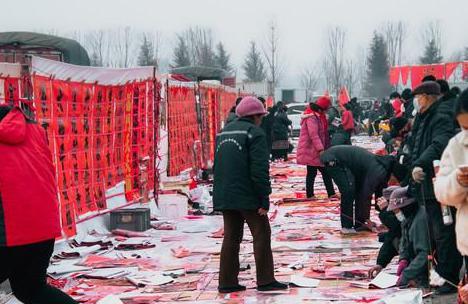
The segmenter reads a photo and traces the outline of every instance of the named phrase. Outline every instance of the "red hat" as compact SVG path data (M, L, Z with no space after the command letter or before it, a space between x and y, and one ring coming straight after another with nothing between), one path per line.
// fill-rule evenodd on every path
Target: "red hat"
M239 117L244 117L256 115L265 115L268 113L263 105L256 97L252 96L246 96L248 97L244 97L236 108L236 115Z
M331 101L329 97L323 96L316 101L317 106L318 106L323 110L327 110L329 109L331 105Z

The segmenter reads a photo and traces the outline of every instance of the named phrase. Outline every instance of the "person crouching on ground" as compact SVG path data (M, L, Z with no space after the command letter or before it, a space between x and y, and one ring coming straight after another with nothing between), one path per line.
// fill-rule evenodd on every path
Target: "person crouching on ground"
M382 224L388 228L388 231L381 234L379 234L379 240L383 243L379 251L375 266L369 270L369 277L373 278L378 274L391 262L393 258L399 254L399 244L401 237L401 225L396 217L394 212L387 210L391 196L394 191L407 191L407 188L403 188L399 186L392 186L383 190L383 196L377 200L377 207L379 210L379 218Z
M457 208L456 217L456 226L457 248L464 257L465 261L465 265L468 265L468 238L467 234L468 228L468 90L465 90L460 96L457 102L455 115L459 124L462 129L455 137L451 139L441 158L440 167L434 183L436 197L442 204L455 207ZM459 291L462 299L463 303L468 303L468 275L465 273L465 279Z
M307 165L306 188L306 193L308 198L312 198L315 196L314 189L315 180L318 170L322 174L323 180L329 197L336 197L336 195L332 180L326 172L325 173L324 167L320 160L320 154L330 146L330 141L328 133L328 123L324 114L331 104L330 98L323 97L324 101L321 103L310 103L309 107L304 113L301 119L301 127L297 151L297 163L303 165Z
M4 280L9 279L13 294L24 304L64 304L77 303L67 295L57 289L47 285L46 274L54 248L55 238L61 236L57 188L55 177L55 171L45 132L38 124L25 116L21 109L4 106L0 106L0 253L0 283Z
M421 288L428 287L428 257L430 250L427 220L426 214L424 209L419 207L414 198L408 198L406 191L394 191L391 196L389 205L387 209L394 212L397 218L401 223L402 235L400 243L399 265L397 272L398 278L397 286L402 287L419 287Z
M238 279L239 269L239 252L244 230L244 222L246 222L252 234L257 275L257 290L262 291L288 289L287 285L275 281L273 257L271 247L271 230L267 214L269 209L271 189L269 170L269 158L265 134L260 126L263 117L267 112L261 103L256 97L247 96L241 101L236 110L239 119L231 123L217 136L214 166L214 192L213 197L214 209L223 213L224 227L224 237L221 251L219 281L218 292L227 293L246 290L244 286L239 285Z

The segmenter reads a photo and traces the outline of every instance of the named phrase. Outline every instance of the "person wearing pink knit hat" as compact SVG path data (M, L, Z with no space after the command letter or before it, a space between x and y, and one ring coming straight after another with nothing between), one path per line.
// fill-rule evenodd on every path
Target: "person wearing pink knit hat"
M228 124L216 137L216 149L214 163L214 177L213 196L214 210L222 212L224 224L224 236L220 259L220 267L218 292L227 293L246 290L246 286L241 286L238 279L239 271L239 251L243 236L244 224L246 221L253 236L254 254L257 274L256 279L258 291L266 291L288 289L287 285L276 281L274 274L274 266L271 245L271 230L267 214L270 206L269 196L271 192L269 169L269 154L267 146L266 134L260 127L263 117L267 112L262 104L256 97L248 96L243 98L236 109L237 119Z

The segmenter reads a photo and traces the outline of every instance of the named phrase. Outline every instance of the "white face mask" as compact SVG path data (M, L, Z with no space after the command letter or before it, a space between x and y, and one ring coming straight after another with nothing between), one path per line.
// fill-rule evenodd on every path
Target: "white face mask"
M398 213L395 213L395 215L398 220L398 221L402 222L406 219L403 213L404 212L399 211Z
M416 97L414 97L413 102L414 109L416 113L419 113L420 109L420 104L419 106L418 98Z

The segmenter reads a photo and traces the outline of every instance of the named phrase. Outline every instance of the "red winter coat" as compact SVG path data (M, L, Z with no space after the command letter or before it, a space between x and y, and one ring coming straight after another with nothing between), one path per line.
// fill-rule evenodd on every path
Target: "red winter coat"
M352 112L348 110L345 110L342 115L342 125L344 130L350 132L348 131L353 131L355 127L354 122L354 120Z
M301 127L299 140L297 150L297 164L320 167L324 166L320 161L320 152L326 149L329 145L328 132L319 113L309 110L304 113L301 122Z
M45 132L39 125L34 122L27 121L25 116L19 108L14 108L0 121L0 246L17 246L31 244L56 238L61 234L55 173L51 155L47 142Z

